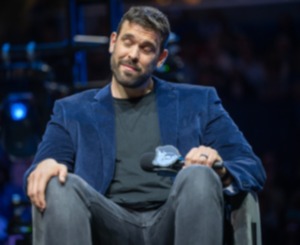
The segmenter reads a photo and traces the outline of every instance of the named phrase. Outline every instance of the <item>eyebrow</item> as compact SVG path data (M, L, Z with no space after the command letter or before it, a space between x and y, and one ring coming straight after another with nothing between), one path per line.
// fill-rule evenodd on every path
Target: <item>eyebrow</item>
M121 36L121 38L122 40L130 38L128 39L134 39L134 36L133 35L128 33L129 34L125 34Z

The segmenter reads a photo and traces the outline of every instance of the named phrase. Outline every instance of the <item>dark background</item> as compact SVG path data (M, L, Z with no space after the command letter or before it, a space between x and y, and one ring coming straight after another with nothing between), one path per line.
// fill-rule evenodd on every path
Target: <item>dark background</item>
M6 0L0 2L0 43L1 47L0 80L0 130L1 135L0 158L0 244L30 244L30 209L22 189L22 175L29 166L50 114L54 100L91 87L100 87L109 82L110 74L107 38L115 26L122 12L134 4L144 4L156 6L168 15L174 35L169 44L171 54L164 67L156 75L176 82L215 86L225 107L243 132L257 154L261 158L268 177L264 190L259 194L260 200L263 244L300 245L300 169L299 152L300 118L300 5L297 1L179 0L134 1L50 0ZM15 102L27 107L27 117L17 121L11 119L11 109ZM73 41L76 34L93 35L84 41Z

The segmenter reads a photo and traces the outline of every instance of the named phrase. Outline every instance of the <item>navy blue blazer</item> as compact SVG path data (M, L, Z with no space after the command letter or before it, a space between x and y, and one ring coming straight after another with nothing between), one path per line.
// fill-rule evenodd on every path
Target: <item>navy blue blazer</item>
M261 190L265 181L265 172L260 161L253 152L251 147L223 107L214 88L171 83L154 78L157 107L162 145L170 144L178 148L183 157L192 148L201 145L209 146L217 150L224 161L225 166L235 179L235 186L242 191ZM51 119L48 124L32 165L25 174L24 178L26 187L26 179L39 162L47 158L53 158L59 162L67 165L69 171L79 175L93 187L101 193L105 193L113 177L115 165L115 129L113 100L110 84L101 89L94 89L82 92L56 101ZM151 130L151 124L148 129Z

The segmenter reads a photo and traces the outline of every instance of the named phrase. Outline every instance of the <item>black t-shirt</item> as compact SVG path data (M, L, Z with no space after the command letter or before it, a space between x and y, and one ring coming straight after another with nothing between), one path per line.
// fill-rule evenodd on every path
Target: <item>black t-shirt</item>
M140 98L128 99L114 99L115 112L116 144L116 163L115 174L106 195L110 199L119 204L126 207L138 210L144 210L159 207L167 198L173 181L168 177L159 176L155 173L146 172L140 168L140 160L142 155L149 152L154 152L156 147L160 145L160 137L159 124L156 106L155 94L152 92Z

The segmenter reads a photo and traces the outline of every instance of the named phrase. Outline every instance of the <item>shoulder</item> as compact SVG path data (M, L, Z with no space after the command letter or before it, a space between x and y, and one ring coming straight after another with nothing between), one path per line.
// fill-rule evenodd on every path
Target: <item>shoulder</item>
M85 120L87 119L91 111L93 102L96 101L95 98L96 94L98 93L99 89L92 89L77 93L76 93L72 95L56 100L53 107L52 113L55 117L56 118L64 118L64 120L68 120L71 119L72 121Z
M73 103L85 101L92 101L99 90L100 89L90 89L88 90L73 94L58 100L57 101L61 103Z
M175 83L155 78L155 80L157 84L158 90L168 90L176 92L180 96L184 96L195 97L193 96L200 97L206 97L206 98L211 96L216 97L217 95L216 89L214 87L208 86L185 84Z
M95 99L96 94L98 93L99 89L91 89L84 91L70 95L66 97L56 100L55 103L56 106L59 105L63 107L74 107L79 108L94 101Z
M63 116L79 115L84 114L89 111L91 106L90 105L95 101L95 97L99 89L92 89L77 93L76 93L60 99L56 100L53 106L53 110L52 110L55 115L65 115Z

